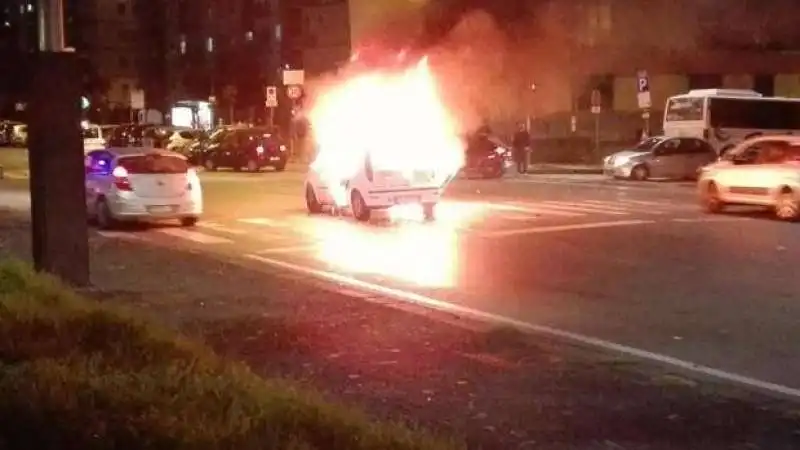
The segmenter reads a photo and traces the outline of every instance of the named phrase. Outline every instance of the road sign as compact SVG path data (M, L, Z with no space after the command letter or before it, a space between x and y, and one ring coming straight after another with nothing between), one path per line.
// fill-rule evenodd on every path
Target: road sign
M304 70L283 70L283 84L287 86L298 85L304 85Z
M644 70L640 70L637 74L637 98L638 104L640 109L647 109L651 107L651 102L650 85L648 73Z
M144 90L139 89L135 89L130 91L130 107L133 109L143 109L145 106L145 95Z
M302 95L302 90L300 86L296 85L292 85L287 88L287 93L288 97L294 100L299 99Z
M599 114L601 110L602 104L602 97L600 92L598 89L594 89L591 94L591 112L594 114Z
M277 87L275 86L266 86L266 98L265 105L269 108L273 108L278 106Z

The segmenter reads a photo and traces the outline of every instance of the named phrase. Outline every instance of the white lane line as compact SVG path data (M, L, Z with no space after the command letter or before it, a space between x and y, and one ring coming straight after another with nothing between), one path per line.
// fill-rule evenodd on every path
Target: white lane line
M546 207L532 206L524 206L506 203L504 204L489 204L490 208L502 211L516 212L529 214L542 215L551 215L565 217L581 217L587 215L584 213L557 210L545 208Z
M230 244L235 242L229 239L198 232L175 228L162 228L153 230L153 231L171 236L201 244Z
M649 220L627 220L625 221L591 222L587 223L563 225L545 226L517 229L496 231L492 231L480 233L481 236L490 238L505 237L528 234L540 234L560 232L585 230L616 227L643 225L656 223L655 221Z
M651 206L647 209L642 208L643 205L631 204L626 203L624 200L616 201L585 200L581 202L591 207L596 206L598 207L609 208L613 210L627 211L634 211L641 214L662 215L666 212L654 209L655 208L661 209L663 208L655 205Z
M139 232L133 232L111 231L97 231L97 234L105 238L114 239L120 239L142 241L148 239Z
M254 225L266 226L271 227L277 227L281 228L288 227L289 225L279 220L272 219L260 217L252 218L239 219L236 221L243 223Z
M790 387L738 374L665 355L585 335L520 320L505 316L454 304L408 291L383 286L340 274L264 257L250 253L247 258L268 265L338 283L414 305L463 316L489 324L509 326L522 331L550 336L580 344L618 353L643 360L677 368L700 375L744 386L764 392L800 399L800 389ZM373 301L368 297L361 297L368 301Z
M749 220L755 220L750 218L744 217L708 217L704 218L677 218L671 219L672 222L681 223L704 223L727 222L735 222Z
M597 206L593 206L580 203L559 202L549 201L545 201L541 203L543 207L561 210L572 211L595 214L618 215L629 215L630 212L616 209L604 208Z
M213 222L199 222L196 226L200 228L204 228L215 231L233 235L244 235L249 233L244 230L230 227L220 224Z
M316 249L319 246L315 245L304 245L298 245L279 247L270 248L258 251L253 255L247 255L250 257L255 255L270 254L277 254L294 253L298 253Z

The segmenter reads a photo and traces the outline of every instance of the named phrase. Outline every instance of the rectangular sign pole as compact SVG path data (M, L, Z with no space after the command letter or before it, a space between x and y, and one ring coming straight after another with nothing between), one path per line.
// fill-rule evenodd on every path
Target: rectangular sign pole
M88 235L84 181L85 171L81 126L81 87L78 61L75 53L64 51L63 10L61 0L38 0L40 51L33 57L31 71L31 84L28 88L29 107L29 148L32 249L34 266L37 271L50 273L73 285L86 286L90 283Z

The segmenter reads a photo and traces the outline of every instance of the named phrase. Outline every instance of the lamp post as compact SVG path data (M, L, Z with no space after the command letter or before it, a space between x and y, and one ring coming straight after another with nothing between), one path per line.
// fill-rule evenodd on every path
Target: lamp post
M73 285L84 286L89 284L89 258L84 179L85 175L81 125L81 85L77 55L65 47L63 0L37 0L38 51L30 61L31 81L27 94L29 106L29 150L32 248L34 267L37 271L47 272Z

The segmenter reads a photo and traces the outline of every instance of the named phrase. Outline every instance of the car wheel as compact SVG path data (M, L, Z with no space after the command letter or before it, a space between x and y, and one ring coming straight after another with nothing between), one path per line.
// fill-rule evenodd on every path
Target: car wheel
M709 182L703 192L701 199L702 205L705 211L712 214L716 214L721 212L724 210L725 204L721 199L717 185L713 182Z
M317 197L313 188L310 184L306 184L306 189L305 196L307 209L310 214L320 214L323 208Z
M95 206L95 221L99 229L104 230L109 230L118 226L118 222L115 218L106 200L101 198L97 202Z
M209 157L205 159L204 164L204 168L209 171L216 171L218 167L217 166L214 161L212 157Z
M182 227L193 227L198 223L199 219L198 217L185 217L180 220L180 222Z
M351 207L353 215L357 220L361 222L365 222L369 221L371 214L371 210L367 205L361 193L357 190L353 190L351 193Z
M286 163L280 163L274 167L275 169L275 171L280 172L284 171L286 167Z
M787 188L784 188L778 196L775 206L775 215L781 220L794 222L800 219L800 204L794 192Z
M638 165L633 168L630 175L630 179L637 181L646 181L649 177L649 170L647 166L643 165Z
M248 172L257 172L261 169L258 165L257 161L251 159L247 161L246 168Z
M423 206L423 217L425 221L431 221L435 220L435 210L436 204L434 203L425 203L421 206Z

